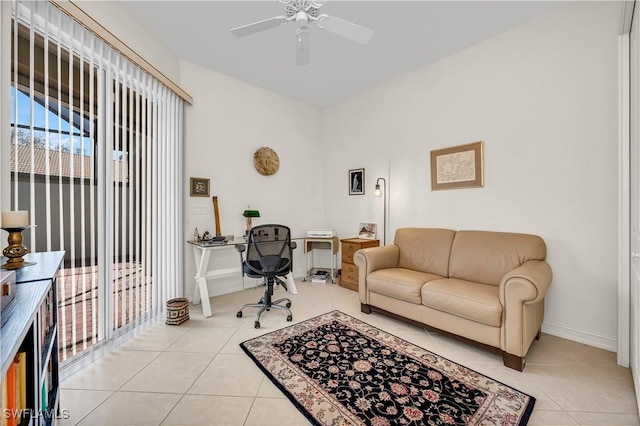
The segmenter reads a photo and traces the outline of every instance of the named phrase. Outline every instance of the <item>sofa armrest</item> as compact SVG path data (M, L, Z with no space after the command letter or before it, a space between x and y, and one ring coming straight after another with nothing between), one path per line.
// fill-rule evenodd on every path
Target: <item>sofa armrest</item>
M506 306L508 297L516 297L520 302L535 303L543 299L551 283L552 277L552 272L550 267L546 261L529 260L519 267L506 274L501 281L499 294L501 305ZM518 286L519 291L509 291L517 289L508 287L515 282L520 282L525 285Z
M359 250L355 252L353 258L355 264L358 268L359 290L361 303L365 304L369 304L366 279L367 275L376 270L397 267L399 260L399 247L395 245L387 245L385 246L368 248Z
M552 273L550 266L544 261L533 260L526 262L503 277L499 287L499 299L504 308L501 344L502 350L510 354L520 357L525 356L533 340L537 336L544 318L544 298L551 283Z

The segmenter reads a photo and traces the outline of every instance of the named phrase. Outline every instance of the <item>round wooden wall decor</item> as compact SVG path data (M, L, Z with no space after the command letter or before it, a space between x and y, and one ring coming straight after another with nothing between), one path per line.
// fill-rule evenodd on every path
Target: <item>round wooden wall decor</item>
M276 152L272 149L268 147L260 147L254 154L254 164L257 171L261 174L266 176L275 174L279 168L279 158Z

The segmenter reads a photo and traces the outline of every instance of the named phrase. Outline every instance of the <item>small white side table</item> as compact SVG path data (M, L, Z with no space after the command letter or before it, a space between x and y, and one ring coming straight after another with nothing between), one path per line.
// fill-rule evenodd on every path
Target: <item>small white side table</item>
M313 254L312 252L313 248L328 248L331 252L331 275L332 283L335 283L335 272L337 269L337 254L339 246L339 241L338 237L334 237L330 238L305 238L305 245L304 249L305 255L305 276L303 280L306 281L310 271L313 267ZM309 268L308 261L308 255L311 251L312 259L312 263L311 268Z

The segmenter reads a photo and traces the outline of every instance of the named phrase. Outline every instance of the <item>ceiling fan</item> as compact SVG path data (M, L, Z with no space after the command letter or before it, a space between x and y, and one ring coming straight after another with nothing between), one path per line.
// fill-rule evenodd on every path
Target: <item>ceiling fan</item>
M368 43L373 35L374 31L349 21L324 14L320 14L320 8L322 4L312 0L279 0L285 7L285 16L278 16L231 29L231 33L238 37L242 37L276 27L285 25L291 21L298 25L296 32L296 65L300 66L310 64L310 30L308 25L314 23L320 28L354 41L364 44Z

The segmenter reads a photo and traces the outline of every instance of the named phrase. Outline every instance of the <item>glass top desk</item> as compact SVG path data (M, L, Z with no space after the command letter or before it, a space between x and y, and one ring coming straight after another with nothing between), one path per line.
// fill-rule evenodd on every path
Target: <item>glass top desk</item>
M187 241L192 247L196 270L193 294L191 301L195 306L203 300L202 307L203 316L208 317L212 316L211 306L207 284L207 279L215 279L238 274L242 277L244 289L244 279L240 263L235 267L208 270L211 254L218 250L222 250L235 249L235 244L242 244L246 245L246 239L243 237L234 237L234 241L212 243L191 241ZM296 295L297 291L292 272L287 275L287 286L289 293Z

